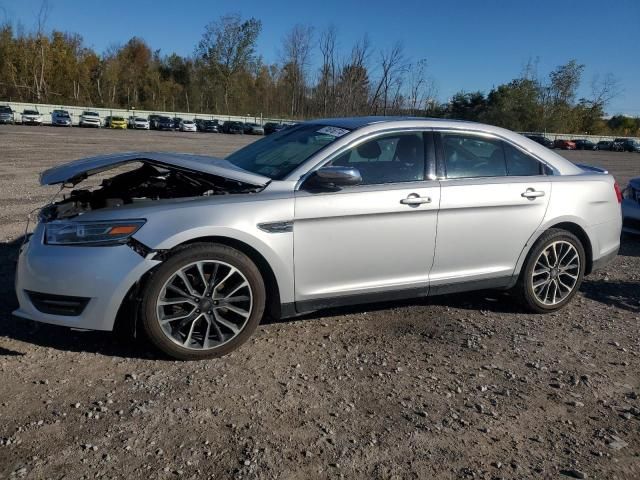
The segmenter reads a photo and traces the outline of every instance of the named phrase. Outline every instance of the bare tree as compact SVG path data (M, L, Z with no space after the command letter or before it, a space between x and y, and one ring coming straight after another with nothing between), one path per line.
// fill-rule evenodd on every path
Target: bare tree
M337 108L336 113L343 115L356 115L364 113L368 110L369 93L370 85L368 70L367 66L370 54L370 44L368 36L366 35L353 46L350 55L341 68L339 77L336 86Z
M601 78L599 74L594 76L591 83L591 89L592 93L590 101L593 105L603 108L613 99L621 94L622 90L619 79L615 77L612 73L608 73Z
M255 60L255 49L257 38L261 30L261 22L253 17L244 22L238 14L223 16L220 20L213 22L206 26L203 36L197 47L196 52L212 72L221 79L226 113L230 113L229 102L229 96L232 82L240 71L248 68L249 64Z
M336 53L337 31L334 25L330 25L321 35L319 45L322 57L322 63L320 71L320 76L318 84L318 88L323 116L328 116L334 112L336 99L335 95L336 73Z
M404 57L403 46L401 42L396 42L390 50L382 51L380 55L381 75L371 101L371 110L376 115L381 107L382 114L386 115L390 106L394 105L398 99L398 95L402 87L403 77L407 67Z
M297 24L291 30L283 39L282 49L282 59L285 81L288 85L290 90L290 116L295 117L304 114L304 100L307 88L306 80L306 76L311 57L311 49L313 34L313 26Z
M33 69L33 82L36 100L40 102L44 95L46 87L45 79L46 53L48 42L45 30L46 22L50 11L49 7L48 0L43 0L36 18L36 30L35 47Z

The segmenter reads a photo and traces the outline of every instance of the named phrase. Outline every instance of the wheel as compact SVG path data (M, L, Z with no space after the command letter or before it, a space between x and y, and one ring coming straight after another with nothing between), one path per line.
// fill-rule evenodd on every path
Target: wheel
M256 265L243 253L226 245L198 243L186 246L178 250L154 272L144 287L140 313L142 326L152 344L169 356L181 360L195 360L222 356L237 348L249 338L257 327L263 315L266 299L264 281Z
M575 235L567 231L559 229L550 229L541 236L536 242L529 253L518 282L516 288L525 306L530 310L537 313L544 313L557 310L569 303L580 287L584 274L586 257L583 245Z

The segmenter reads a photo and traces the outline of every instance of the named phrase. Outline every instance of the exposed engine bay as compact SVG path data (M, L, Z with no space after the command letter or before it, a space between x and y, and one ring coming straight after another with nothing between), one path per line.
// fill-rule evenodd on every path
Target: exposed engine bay
M210 174L143 162L140 167L103 180L98 187L74 189L61 200L46 205L40 212L40 219L45 222L60 219L70 218L89 211L108 208L116 208L128 204L165 199L245 193L252 193L260 191L261 187Z

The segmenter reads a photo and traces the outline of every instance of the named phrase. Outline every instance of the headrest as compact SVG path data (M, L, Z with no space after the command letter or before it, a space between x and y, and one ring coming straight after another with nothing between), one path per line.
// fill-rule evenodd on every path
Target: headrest
M362 158L371 159L375 159L379 158L381 154L381 150L379 144L375 141L369 141L357 147L358 155Z

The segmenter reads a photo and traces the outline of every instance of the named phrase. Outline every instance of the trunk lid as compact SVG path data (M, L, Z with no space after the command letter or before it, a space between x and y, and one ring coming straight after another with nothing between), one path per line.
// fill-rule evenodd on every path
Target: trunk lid
M74 185L93 175L112 169L130 162L141 162L163 167L203 173L217 176L257 186L264 186L272 180L267 177L252 173L235 166L226 160L208 156L178 153L144 152L129 152L104 155L82 159L49 169L40 174L40 185L50 185L64 183L70 183Z

